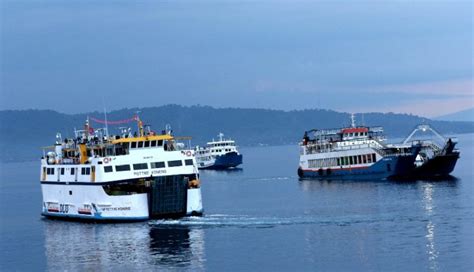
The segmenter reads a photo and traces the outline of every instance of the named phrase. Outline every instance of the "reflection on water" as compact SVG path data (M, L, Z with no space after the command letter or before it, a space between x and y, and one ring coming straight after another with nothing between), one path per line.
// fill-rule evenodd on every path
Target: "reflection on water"
M434 206L434 202L433 197L434 187L432 183L425 183L422 185L423 195L423 202L426 215L429 218L426 227L427 234L425 236L427 240L426 247L430 268L430 269L434 270L438 270L438 265L437 260L439 253L436 249L435 244L435 225L432 221L432 218Z
M327 189L340 190L341 188L353 190L354 189L364 189L364 190L378 187L378 182L370 181L361 181L339 180L327 180L305 179L298 179L300 187L307 192L313 191L317 191L321 189ZM384 183L387 181L381 181L379 183Z
M150 226L146 223L128 224L92 224L65 222L50 220L44 220L45 234L45 250L48 270L54 271L59 270L111 270L111 268L131 268L136 269L153 267L167 269L174 267L190 268L204 270L204 234L203 230L181 226L177 228L166 227L162 228Z
M169 267L191 266L194 270L198 268L203 269L204 255L204 231L201 229L191 229L185 226L176 228L164 227L150 227L150 254L154 256L154 263L160 265L169 265Z

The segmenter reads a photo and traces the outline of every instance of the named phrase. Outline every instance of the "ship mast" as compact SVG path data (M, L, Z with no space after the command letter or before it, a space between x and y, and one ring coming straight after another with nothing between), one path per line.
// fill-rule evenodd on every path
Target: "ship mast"
M356 127L355 120L355 115L353 112L351 115L351 127L354 128Z

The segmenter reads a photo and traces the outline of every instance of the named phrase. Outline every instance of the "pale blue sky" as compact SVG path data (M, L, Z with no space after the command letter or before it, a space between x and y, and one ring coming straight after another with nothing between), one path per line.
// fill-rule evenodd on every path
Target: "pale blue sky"
M469 1L208 1L119 1L101 0L39 1L3 1L1 5L1 109L52 109L68 113L101 110L104 101L108 109L155 106L172 103L187 105L199 104L220 107L251 107L281 109L323 108L346 111L388 111L413 113L425 116L434 116L474 107L473 80L473 4Z

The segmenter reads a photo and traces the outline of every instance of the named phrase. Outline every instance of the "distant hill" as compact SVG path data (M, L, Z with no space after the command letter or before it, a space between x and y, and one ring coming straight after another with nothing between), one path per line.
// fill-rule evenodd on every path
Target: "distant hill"
M453 113L446 115L441 116L434 118L435 120L452 121L465 121L474 122L474 108L470 108L472 109L469 109Z
M216 108L205 106L195 106L187 107L176 105L167 105L159 107L124 109L108 113L108 120L118 120L131 118L137 110L141 110L140 117L156 131L161 131L167 123L171 125L175 135L194 137L191 144L204 144L222 132L227 136L237 140L238 144L242 146L296 144L300 139L305 131L314 128L336 128L349 125L350 121L350 114L326 110L305 110L289 111L258 109ZM87 116L103 119L103 114L98 112L79 114L64 114L49 110L27 110L15 111L0 111L0 147L2 151L1 161L13 161L37 159L42 155L40 147L50 145L54 143L56 132L61 132L63 137L72 137L74 128L82 129ZM386 134L390 137L404 137L418 124L423 122L431 124L439 131L446 134L459 133L474 133L474 122L453 122L428 120L424 118L408 114L378 113L367 113L355 116L359 124L364 123L371 126L376 125L384 126ZM118 133L117 126L111 126L108 130L112 133ZM93 128L101 125L91 122ZM129 126L135 128L136 124L130 122Z

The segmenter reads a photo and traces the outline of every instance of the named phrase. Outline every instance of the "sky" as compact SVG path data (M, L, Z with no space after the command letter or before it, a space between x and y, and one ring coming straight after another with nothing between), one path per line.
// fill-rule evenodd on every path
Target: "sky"
M94 0L0 0L0 109L51 109L66 113L75 113L99 110L157 106L168 104L207 105L218 107L265 108L287 110L320 108L348 112L387 112L408 113L429 117L434 117L474 107L473 52L473 21L474 7L471 1L281 1L185 0L156 1Z

